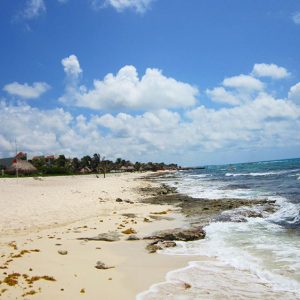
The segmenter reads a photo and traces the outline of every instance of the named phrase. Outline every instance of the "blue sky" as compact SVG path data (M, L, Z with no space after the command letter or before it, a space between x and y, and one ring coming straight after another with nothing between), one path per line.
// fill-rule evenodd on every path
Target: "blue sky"
M186 165L235 162L295 157L299 156L300 142L300 2L291 0L187 0L29 0L23 1L5 0L0 3L0 32L2 39L0 51L0 122L0 156L9 155L13 150L12 141L16 138L20 147L31 155L41 154L64 153L69 156L98 152L112 159L121 156L132 160L177 162Z

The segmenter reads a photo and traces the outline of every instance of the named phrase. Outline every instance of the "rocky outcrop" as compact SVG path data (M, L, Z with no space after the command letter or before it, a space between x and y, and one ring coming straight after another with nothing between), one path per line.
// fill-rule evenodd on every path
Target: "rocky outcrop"
M146 251L147 249L149 253L156 253L157 250L162 250L166 248L175 247L176 245L177 244L173 241L154 241L146 246Z
M202 227L194 227L196 228L183 229L179 228L167 230L156 232L152 235L144 238L145 239L150 239L166 241L192 241L201 239L205 238L205 232Z
M176 188L174 187L170 187L165 184L161 184L159 187L155 187L151 186L141 188L140 191L144 194L153 196L162 195L167 195L176 193Z
M271 201L266 199L226 199L228 198L220 199L212 199L196 198L192 198L186 195L178 194L170 194L166 195L158 195L141 200L146 203L154 204L173 205L179 208L182 213L189 219L190 223L194 226L204 226L208 224L213 220L219 217L222 212L236 209L242 207L247 207L251 208L259 206L263 206L263 211L271 212L276 210L275 201ZM247 220L245 219L240 221Z
M110 231L110 232L98 234L97 236L93 237L84 237L78 238L78 240L95 241L106 241L110 242L119 241L121 236L118 232L112 231Z

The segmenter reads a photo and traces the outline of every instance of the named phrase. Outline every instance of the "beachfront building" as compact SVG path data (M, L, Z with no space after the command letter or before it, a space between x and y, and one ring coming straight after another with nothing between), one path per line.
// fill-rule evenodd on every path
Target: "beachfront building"
M2 173L13 174L32 174L36 172L37 172L37 170L31 163L27 161L27 154L22 152L19 152L16 156L7 158L0 159L0 169Z

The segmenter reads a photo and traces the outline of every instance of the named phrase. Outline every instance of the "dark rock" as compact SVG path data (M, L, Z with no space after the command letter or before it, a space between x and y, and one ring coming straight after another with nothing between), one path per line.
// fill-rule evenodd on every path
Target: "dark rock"
M64 250L58 250L58 253L61 255L67 255L68 253L68 251Z
M198 226L204 226L210 223L214 219L218 217L222 212L243 207L248 207L250 208L260 206L266 207L262 210L268 212L273 212L276 210L276 206L274 202L266 199L226 199L228 198L219 199L192 198L186 195L172 193L174 194L162 195L158 195L154 197L151 197L141 200L146 203L155 204L170 205L177 206L181 211L189 220L189 222Z
M244 215L245 217L254 218L258 218L256 217L262 218L263 216L261 212L253 211L246 211Z
M122 202L124 201L120 198L118 198L117 197L116 202Z
M135 218L136 216L136 214L132 213L125 213L121 215L124 216L128 218Z
M175 241L173 240L182 241L190 241L202 239L205 237L205 232L202 227L194 227L196 228L182 229L178 228L169 230L160 231L155 233L151 236L145 237L145 239L149 239Z
M246 207L242 207L235 210L230 211L226 211L217 216L213 219L213 221L218 222L247 222L247 218L255 218L260 217L258 218L263 218L263 215L261 211L256 210Z
M172 194L176 192L176 188L174 187L170 187L164 184L160 185L162 186L156 187L151 187L153 186L141 188L140 190L143 194L154 195L154 196L159 195L165 195Z
M157 250L162 250L166 248L175 247L176 245L177 244L173 241L162 241L158 240L151 243L146 246L146 251L147 249L149 253L156 253Z
M192 287L189 283L185 283L184 281L183 286L183 288L186 289L190 289Z
M172 241L161 241L163 242L159 242L159 246L160 245L164 248L169 248L174 247L176 246L176 242Z
M86 237L78 238L78 240L95 241L106 241L110 242L119 241L121 236L118 232L110 231L112 232L103 233L96 235L98 236L92 237Z
M277 209L276 210L276 205L275 205L272 203L268 204L267 204L263 206L263 210L268 213L274 213Z
M115 267L113 266L109 266L102 262L101 261L97 261L95 268L100 269L110 269Z
M140 240L140 238L135 235L131 235L126 239L130 241Z
M247 219L245 217L238 215L231 214L233 215L227 214L221 214L219 215L212 220L215 222L237 222L235 223L247 222Z

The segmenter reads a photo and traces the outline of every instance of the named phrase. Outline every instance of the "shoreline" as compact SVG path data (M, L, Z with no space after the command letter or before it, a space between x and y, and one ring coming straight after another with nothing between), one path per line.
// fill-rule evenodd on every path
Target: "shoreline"
M140 188L158 185L146 181L138 174L110 175L104 179L93 176L59 177L46 177L41 181L30 178L23 178L16 184L7 178L0 180L0 191L3 196L0 202L1 207L6 207L1 213L1 224L0 245L1 249L0 266L0 294L5 299L25 299L37 297L41 299L99 299L99 295L106 299L134 299L137 294L146 290L154 283L163 281L167 272L187 265L191 258L150 254L144 249L149 242L144 240L126 241L128 235L120 233L126 229L133 228L141 238L158 230L187 226L185 218L171 205L154 205L141 202L147 195L141 193ZM83 237L90 237L113 230L119 232L122 240L113 242L77 240ZM114 268L104 270L99 270L95 268L98 260ZM54 280L42 279L44 275ZM160 216L161 211L167 212L166 215ZM27 278L36 278L32 282ZM122 202L115 202L118 197ZM145 218L152 222L145 222Z
M31 210L25 207L21 211L19 207L5 218L13 217L15 227L7 229L11 224L3 224L4 217L2 210L0 241L1 254L0 259L0 296L6 299L30 299L36 297L40 299L100 299L141 299L141 295L146 295L145 299L160 299L154 291L161 286L184 296L193 290L185 277L178 280L176 274L188 270L199 262L208 268L214 268L221 263L216 257L209 257L206 253L185 255L172 253L173 248L163 250L163 254L148 253L146 247L150 242L144 238L158 231L168 229L204 226L219 216L222 211L247 206L244 217L257 217L251 207L259 205L270 212L276 209L275 202L263 200L224 199L220 200L196 199L177 193L175 189L161 183L157 178L161 173L150 174L146 177L140 174L113 174L104 179L92 175L56 177L49 177L41 181L27 178L20 181L18 187L22 187L22 194L16 194L15 184L11 181L12 185L8 184L9 179L0 180L0 193L6 192L5 200L0 199L0 207L4 203L13 210L15 202L11 202L12 197L19 204L31 205ZM119 233L121 239L111 242L96 240L90 240L102 233L111 233L111 231ZM199 271L199 275L213 283L224 270L220 267L218 272ZM21 219L31 212L24 221L34 219L39 221L33 226L24 226ZM128 235L121 232L130 229L139 239L127 240ZM262 285L247 273L241 273L241 277L246 276L255 286ZM18 274L9 278L18 282L10 287L5 280L14 274ZM97 262L103 263L108 269L96 269ZM230 268L226 276L230 277L235 271ZM207 292L205 285L197 288ZM61 216L65 216L64 223L60 223ZM32 283L28 278L39 278ZM37 219L36 210L42 213ZM54 280L44 280L43 275ZM50 198L56 205L54 210ZM48 215L45 221L45 211Z
M243 231L248 232L250 236L253 231L252 224L272 227L266 220L273 214L281 210L281 205L271 198L252 199L236 198L224 198L216 199L196 198L178 193L163 196L155 196L145 199L146 203L161 204L171 204L178 208L192 226L210 226L205 227L207 239L185 243L178 243L176 248L164 249L163 254L178 256L195 255L185 267L167 272L165 281L154 284L146 291L138 295L138 300L162 300L173 299L172 295L189 299L239 299L243 298L283 299L300 299L298 284L291 277L290 282L283 276L276 277L276 273L271 273L267 270L255 268L255 264L250 266L252 259L230 248L234 246L232 238L238 231L241 244L249 245L249 241L243 238ZM231 241L230 245L223 245L223 234ZM290 275L289 271L288 269L285 275ZM259 248L262 243L258 243Z

